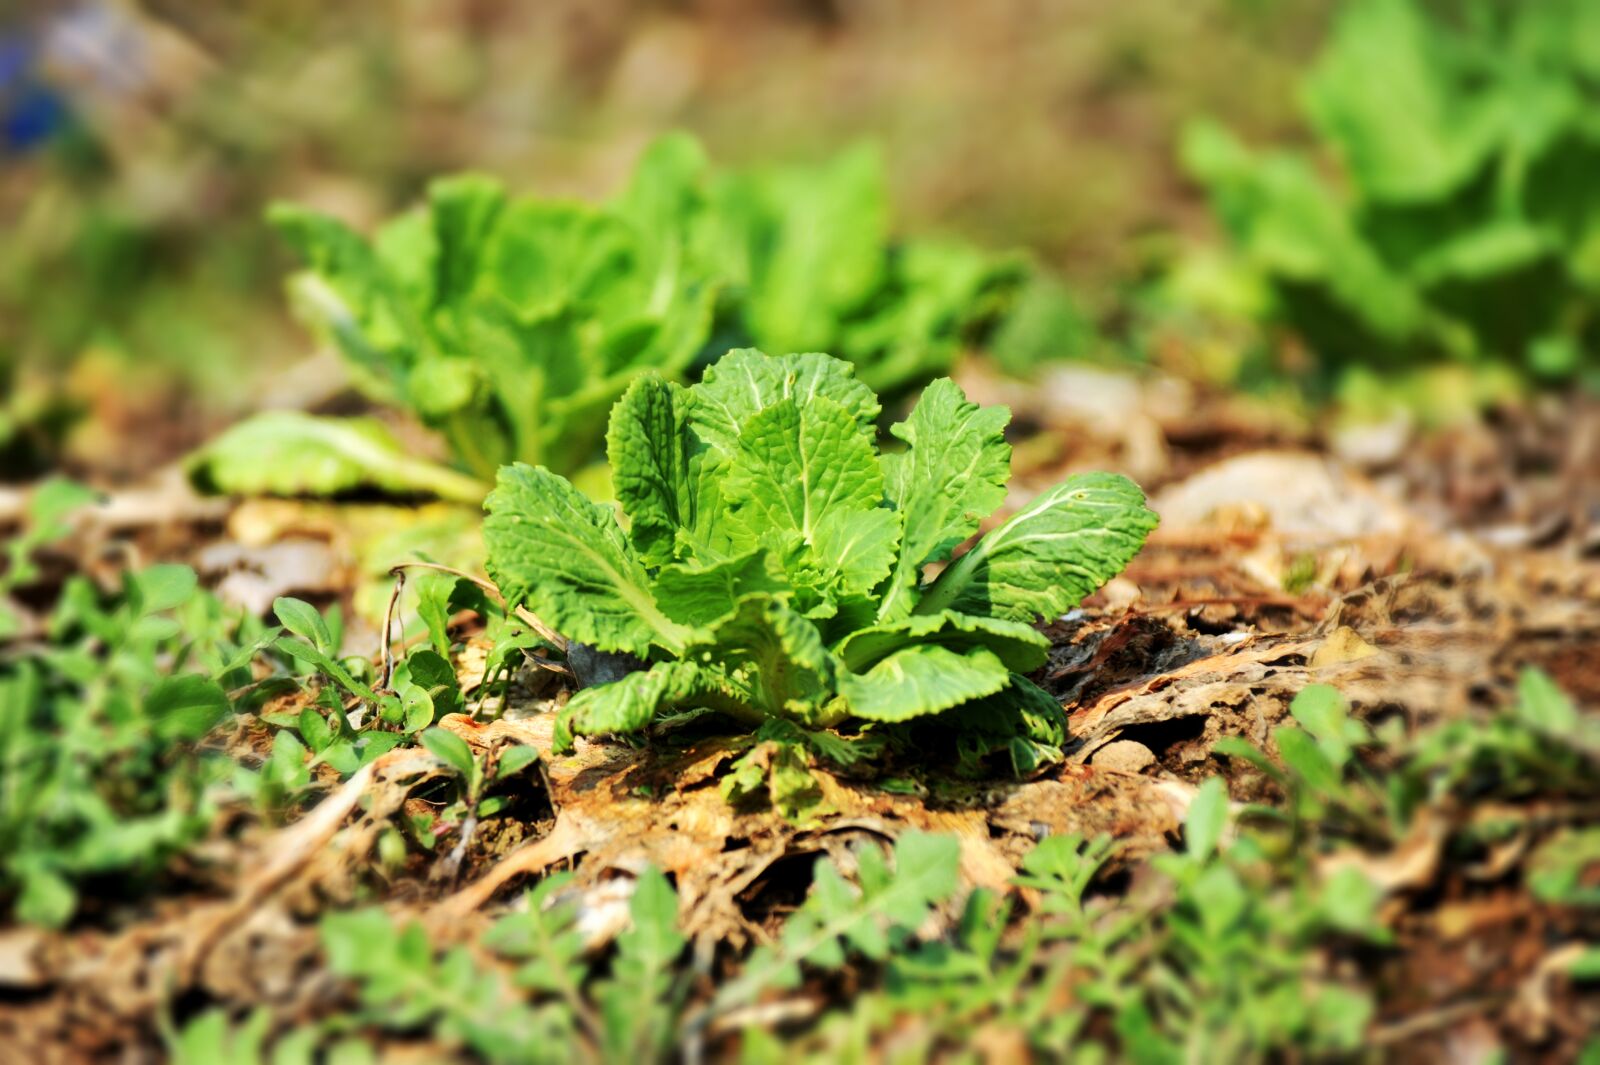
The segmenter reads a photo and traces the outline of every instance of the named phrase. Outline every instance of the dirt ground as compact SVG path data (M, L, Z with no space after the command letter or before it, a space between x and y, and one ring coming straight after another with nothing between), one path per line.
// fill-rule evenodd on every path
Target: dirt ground
M1214 753L1221 737L1242 737L1266 748L1293 695L1310 682L1334 684L1369 725L1399 718L1410 727L1501 712L1523 665L1542 667L1589 713L1600 712L1600 403L1570 398L1495 411L1473 426L1425 433L1395 424L1330 434L1171 380L1065 369L1026 391L969 367L962 382L978 402L1007 401L1017 411L1015 504L1068 469L1122 469L1145 485L1163 522L1129 570L1048 630L1055 650L1036 680L1064 703L1072 731L1065 762L1026 780L957 781L928 776L912 795L819 767L829 813L810 825L727 806L715 781L737 750L728 738L686 726L647 749L581 740L573 757L548 757L553 712L568 696L562 677L529 665L498 714L442 722L482 751L514 739L545 753L545 778L474 836L455 863L412 854L402 868L378 873L369 859L381 828L412 806L433 762L413 749L397 750L333 788L301 820L272 829L241 813L169 874L162 891L138 912L106 912L64 934L12 929L0 936L0 1059L17 1062L154 1060L159 1018L203 1004L269 1005L282 1017L316 1018L339 1000L339 983L321 967L314 916L351 901L378 899L447 940L468 942L538 874L575 869L597 943L614 936L627 917L616 877L651 863L675 879L686 933L719 957L765 940L804 894L813 858L921 827L960 838L964 883L1009 893L1023 854L1045 834L1108 834L1121 842L1119 869L1172 846L1198 782L1221 773L1237 802L1271 798L1271 784L1244 761ZM1600 809L1537 799L1510 811L1511 841L1484 854L1448 850L1445 840L1484 809L1450 809L1427 819L1394 851L1350 855L1383 885L1394 947L1352 960L1378 994L1377 1044L1407 1061L1477 1060L1497 1047L1563 1061L1600 1019L1600 1000L1552 976L1554 933L1574 920L1510 886L1533 840L1562 825L1594 824ZM275 526L271 544L240 545L240 513L223 502L190 498L170 476L124 491L56 564L105 573L128 553L189 561L248 603L288 590L326 598L346 594L359 567L324 513L308 508ZM468 691L483 679L483 650L465 616L459 669ZM229 741L243 749L264 739L247 721Z

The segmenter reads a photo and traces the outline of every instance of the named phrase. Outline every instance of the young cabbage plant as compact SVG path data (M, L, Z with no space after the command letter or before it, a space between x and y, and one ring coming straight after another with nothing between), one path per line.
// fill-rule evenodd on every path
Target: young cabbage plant
M636 733L664 714L704 707L754 727L777 718L820 729L847 721L897 722L958 710L1016 734L1059 744L1064 723L1058 703L1024 679L1045 662L1049 642L1032 624L1070 609L1129 563L1157 521L1136 484L1116 474L1082 473L1041 494L957 558L954 553L1005 498L1010 462L1006 408L972 405L950 379L933 382L907 419L890 429L904 447L880 455L874 428L881 405L848 364L823 354L769 355L741 349L730 353L687 389L652 375L639 378L612 411L607 439L616 495L627 524L549 469L519 464L502 469L484 528L490 572L509 601L523 603L568 639L646 660L649 668L577 693L561 714L556 739L567 746L574 734Z
M668 137L645 153L631 182L614 201L598 205L539 198L509 198L497 181L470 174L438 180L429 187L426 204L387 223L370 239L311 209L280 203L270 217L307 264L289 286L299 313L340 350L362 388L377 401L406 408L447 438L459 465L488 483L500 464L519 459L569 471L585 465L598 446L606 411L636 374L647 369L678 377L707 341L717 285L685 247L702 198L696 183L705 162L697 144L685 137Z
M1262 292L1255 312L1293 328L1329 366L1387 370L1443 357L1500 362L1552 380L1594 374L1600 305L1600 183L1591 178L1600 162L1600 49L1600 8L1588 0L1471 6L1471 16L1447 22L1417 0L1359 0L1342 6L1325 49L1309 71L1302 90L1308 124L1325 156L1338 160L1342 183L1325 181L1319 161L1295 151L1256 153L1215 122L1196 122L1184 136L1183 163L1211 196L1215 212L1239 251L1234 290Z
M375 402L409 411L448 441L457 470L416 458L377 421L272 413L241 423L193 458L190 476L205 489L236 494L324 495L371 489L478 502L501 464L522 461L572 475L598 458L609 408L641 371L684 380L714 350L747 343L783 351L827 348L855 363L860 377L877 390L905 390L947 370L965 345L984 340L1008 370L1081 349L1086 324L1067 294L1020 255L1000 255L954 240L904 239L891 233L888 183L880 155L864 145L813 166L714 171L694 138L674 133L650 146L621 194L601 204L508 195L498 183L483 176L459 175L431 183L425 204L380 226L370 238L311 208L279 203L269 216L305 262L288 287L299 316L343 355L355 381Z
M1007 370L1025 370L1042 358L1081 353L1089 324L1065 291L1020 255L1000 255L961 241L894 234L888 177L881 153L863 143L818 164L752 168L717 175L710 185L709 247L729 293L719 312L718 333L770 351L829 351L855 365L858 378L879 393L901 392L948 371L963 348L974 343L992 352ZM1053 330L1048 336L1032 327L1043 316Z

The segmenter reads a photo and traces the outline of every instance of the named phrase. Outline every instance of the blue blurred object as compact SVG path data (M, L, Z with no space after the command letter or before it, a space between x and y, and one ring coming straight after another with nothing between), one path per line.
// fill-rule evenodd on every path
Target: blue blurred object
M68 112L62 97L35 77L35 54L33 42L25 38L0 37L0 152L7 154L22 154L39 146L67 123Z

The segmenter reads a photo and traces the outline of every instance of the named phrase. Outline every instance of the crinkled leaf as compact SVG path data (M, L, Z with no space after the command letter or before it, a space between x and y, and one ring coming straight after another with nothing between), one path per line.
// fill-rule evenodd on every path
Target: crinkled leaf
M1034 271L1015 289L1004 318L984 344L985 353L1007 372L1021 376L1032 372L1048 359L1081 358L1092 352L1097 337L1097 325L1060 280Z
M1417 282L1430 290L1430 294L1453 283L1465 285L1502 283L1519 272L1535 270L1542 261L1555 261L1560 253L1559 245L1545 229L1515 219L1495 221L1473 228L1435 246L1411 264L1411 273Z
M698 188L709 164L704 149L692 135L680 131L663 135L652 142L641 155L628 184L614 202L618 212L646 231L659 232L682 228L685 220L699 205L702 198Z
M484 277L480 284L487 285L527 318L549 315L561 307L606 301L628 282L633 235L630 225L598 208L579 203L559 201L520 200L504 208L492 239L484 253ZM574 373L583 367L570 367Z
M772 718L762 723L755 735L756 742L772 741L806 749L819 757L827 759L842 767L848 767L876 754L883 746L882 737L868 733L850 740L826 729L807 728L785 718Z
M692 237L699 231L698 148L687 138L667 138L647 152L629 192L611 206L531 198L508 200L497 182L471 174L434 181L426 205L395 218L369 241L329 218L291 207L276 208L272 216L308 261L291 288L298 308L319 330L332 336L358 372L359 381L381 401L403 403L446 436L460 464L487 481L500 464L517 460L576 470L590 461L603 436L605 412L640 370L653 368L672 376L683 373L705 344L721 279L688 253Z
M690 244L705 201L701 186L709 165L704 151L695 137L682 133L671 133L657 139L643 153L626 188L613 204L616 212L634 224L641 246L639 267L654 277L651 304L658 309L672 294L689 267Z
M794 530L810 543L822 518L834 508L861 511L876 508L883 497L883 481L869 437L840 405L819 397L800 407L792 400L784 400L761 411L746 421L726 479L725 492L729 504L740 508L740 522L754 539L767 530Z
M998 698L1005 699L1020 721L1022 735L1035 742L1059 747L1067 739L1067 716L1059 700L1023 676L1013 675L1010 685Z
M719 785L719 792L724 800L735 805L745 804L752 801L767 791L771 752L760 743L730 764Z
M942 378L927 386L908 419L891 427L891 432L907 444L906 450L882 457L887 497L903 518L904 532L896 560L894 576L880 609L880 617L895 618L909 611L923 566L947 559L954 548L977 531L980 521L1004 501L1012 451L1002 435L1011 413L1004 407L981 407L969 402L955 382Z
M700 437L712 446L729 453L736 451L742 427L753 415L782 400L793 399L798 407L804 407L815 397L830 399L844 408L868 432L882 407L871 388L855 378L853 365L825 354L796 354L769 356L755 349L732 350L707 369L701 382L693 390L694 398L690 421Z
M1028 271L1015 259L995 256L970 245L944 239L910 239L896 242L888 261L889 275L877 299L839 324L838 339L827 346L856 363L863 380L880 392L889 393L916 384L949 369L966 340L1001 313L1006 301L1002 295L1020 285Z
M423 360L411 369L406 380L406 397L411 406L424 421L435 424L462 413L472 411L482 399L485 382L483 368L478 362L457 358L432 357Z
M866 592L887 574L893 555L898 519L882 506L883 481L870 436L847 410L830 399L818 395L800 404L794 399L781 400L750 417L743 426L723 484L724 499L731 508L728 524L739 532L734 541L779 546L785 533L793 533L811 549L810 563L820 570L839 573L843 592Z
M1314 291L1324 285L1336 308L1382 342L1398 345L1413 339L1423 327L1427 313L1415 288L1389 266L1357 230L1348 208L1334 197L1312 167L1298 157L1279 154L1257 157L1242 146L1232 134L1209 122L1196 122L1186 129L1181 152L1187 170L1207 186L1220 219L1257 267L1289 285ZM1313 340L1347 348L1353 342L1340 331L1330 331L1320 322Z
M977 777L986 771L982 760L997 752L1007 752L1017 776L1025 776L1046 761L1059 761L1066 736L1066 714L1054 697L1019 674L1013 674L1006 688L991 696L962 705L941 717L941 723L956 731L962 772Z
M720 791L726 802L741 806L763 798L779 813L793 824L802 825L813 824L826 808L825 794L810 767L804 744L797 739L774 739L766 725L757 734L757 743L752 749L731 764L720 785ZM798 730L791 722L783 721L787 725Z
M711 329L720 288L714 280L693 280L678 287L659 287L652 291L652 306L666 301L666 294L673 296L665 306L656 309L656 316L648 319L650 330L648 342L638 348L634 356L620 363L614 361L608 364L616 392L641 368L651 368L673 377L682 376L703 349Z
M887 508L877 507L869 510L837 509L829 511L820 521L811 542L810 560L820 575L818 587L829 592L832 598L839 600L853 596L864 596L882 583L890 571L901 537L901 515Z
M688 428L689 392L652 374L638 378L612 409L607 437L607 449L616 497L630 521L629 535L643 563L657 567L674 559L678 530L694 528L699 500L696 492L698 464L705 460L704 447Z
M379 401L394 401L408 369L428 344L415 310L406 306L400 291L369 242L339 221L321 213L291 204L277 203L268 210L269 221L294 248L309 268L294 277L290 289L296 312L313 329L330 337L354 366L359 383Z
M485 297L462 312L464 341L483 379L486 398L505 430L483 431L495 423L477 416L465 421L466 433L446 431L474 470L492 459L497 463L516 458L526 462L575 465L588 458L603 429L597 413L599 400L612 399L614 392L600 391L596 400L576 399L594 387L593 376L600 357L594 350L593 331L584 331L584 318L576 308L562 304L537 312L525 311L501 300ZM588 414L590 424L580 425L574 420L580 412Z
M890 654L861 674L841 674L838 687L852 714L867 720L893 722L934 714L1001 691L1008 683L1011 674L999 657L985 647L974 647L962 653L939 645L910 645Z
M984 536L977 545L950 565L925 592L915 610L925 615L948 609L963 613L1027 621L1060 616L1121 571L1134 556L1159 519L1145 505L1143 492L1125 476L1102 473L1078 474L1040 495L1000 527Z
M839 645L838 654L848 668L856 672L864 671L889 654L905 646L939 644L959 651L979 646L990 648L1013 672L1029 673L1045 663L1049 646L1049 639L1028 623L1000 618L959 614L953 610L933 614L918 614L856 630Z
M653 590L661 611L674 620L695 627L707 626L732 614L741 598L759 593L781 597L790 591L781 571L768 551L759 549L709 566L684 563L666 565L658 572Z
M613 417L611 438L618 491L633 522L634 547L612 514L546 471L520 467L503 471L486 528L492 572L510 599L521 599L577 643L654 658L655 667L579 693L557 722L556 747L569 748L574 733L637 732L662 713L706 707L754 723L787 719L825 728L850 715L893 722L933 714L1014 689L995 738L1030 768L1058 755L1064 732L1059 705L1018 676L1041 665L1048 641L1029 626L1040 597L1082 596L1121 567L1153 522L1137 489L1121 477L1081 477L1001 531L980 565L962 559L947 568L965 580L935 585L951 602L877 623L883 586L898 555L903 519L923 522L913 571L965 538L1004 489L1004 411L980 412L951 384L938 386L901 432L912 449L895 467L898 499L891 504L870 425L878 406L838 362L819 355L772 359L748 350L732 354L687 391L654 379L636 382ZM716 515L725 538L699 539L689 505ZM1094 583L1080 579L1083 569L1104 566ZM1125 545L1115 538L1135 526Z
M762 714L813 719L834 691L836 662L823 643L817 627L779 598L767 595L752 595L740 601L734 613L686 648L685 656L714 663L741 682L751 706Z
M719 669L684 661L660 662L646 671L632 673L614 682L578 691L567 704L557 722L555 748L569 748L571 737L580 735L624 734L644 730L660 713L703 706L743 713L746 704L742 693Z
M653 644L675 652L683 647L688 630L661 613L650 590L648 576L630 546L611 509L591 502L564 479L544 469L520 464L502 469L495 489L485 504L489 514L483 526L490 574L509 601L526 603L537 616L567 637L603 650L646 654Z
M402 212L379 226L371 242L371 249L397 296L403 297L418 307L432 307L435 303L440 250L432 213L424 204Z

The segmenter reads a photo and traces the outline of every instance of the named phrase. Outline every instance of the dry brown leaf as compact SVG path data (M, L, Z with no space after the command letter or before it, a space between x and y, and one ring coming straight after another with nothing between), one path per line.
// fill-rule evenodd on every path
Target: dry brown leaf
M1336 628L1311 655L1308 665L1313 669L1361 660L1378 654L1379 650L1368 643L1352 628L1347 625L1341 625Z

